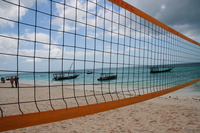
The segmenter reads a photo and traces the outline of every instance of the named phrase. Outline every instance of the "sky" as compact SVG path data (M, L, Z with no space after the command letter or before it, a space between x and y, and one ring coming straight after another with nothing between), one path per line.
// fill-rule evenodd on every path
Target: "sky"
M200 1L198 0L123 0L126 2L130 4L144 12L149 15L165 24L178 31L188 37L198 42L200 42L200 16L199 18L200 12L200 7L199 9Z
M145 35L129 29L134 24L119 14L125 15L125 10L112 5L109 1L105 3L101 0L90 0L87 5L85 0L65 0L67 6L63 6L63 0L55 0L52 3L48 0L20 0L20 4L18 0L0 1L0 2L0 71L3 72L25 71L23 72L42 71L57 71L70 69L69 68L73 62L73 69L89 69L105 67L113 67L122 66L130 64L144 65L151 60L145 51L150 51L155 48L148 47L146 43L142 43L137 40L148 39ZM200 4L200 0L158 0L128 0L126 1L153 17L189 37L199 42L200 42L199 31L200 33L200 17L198 17L200 10L198 7ZM160 55L158 54L153 62L163 59L165 55ZM106 11L100 6L96 6L95 1L100 5L106 5ZM133 36L137 39L129 39L129 36ZM139 25L136 23L136 29L139 29ZM112 7L115 13L111 13ZM130 17L129 11L126 15ZM75 10L76 5L79 10ZM16 5L21 4L20 8ZM160 49L165 53L164 49ZM89 13L84 12L88 10ZM61 19L64 17L68 19ZM111 23L111 21L115 22L117 23ZM132 46L133 41L135 45ZM36 9L39 11L36 13ZM107 18L105 20L101 18ZM143 56L146 58L141 58Z

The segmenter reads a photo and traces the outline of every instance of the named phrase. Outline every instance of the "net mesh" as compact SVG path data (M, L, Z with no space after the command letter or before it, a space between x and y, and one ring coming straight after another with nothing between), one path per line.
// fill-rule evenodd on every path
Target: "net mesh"
M0 6L5 13L0 14L0 26L2 30L0 32L0 73L2 81L0 88L0 103L1 117L12 115L74 107L118 100L145 94L162 90L185 83L200 78L200 47L128 11L105 0L75 0L71 1L67 0L40 0L30 1L18 0L14 1L2 0ZM13 89L11 83L11 76L14 80Z

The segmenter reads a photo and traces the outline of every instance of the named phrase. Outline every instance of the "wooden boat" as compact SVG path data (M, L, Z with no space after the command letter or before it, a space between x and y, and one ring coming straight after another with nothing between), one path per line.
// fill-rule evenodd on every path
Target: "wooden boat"
M151 69L150 72L151 73L157 73L168 72L172 70L174 68L165 68L155 67L151 67L153 68L149 68Z
M112 73L101 73L101 76L97 79L98 81L109 80L116 79L117 77L117 75L115 75Z
M63 72L65 73L57 73L53 74L54 80L59 80L72 79L76 78L80 75L78 74L67 72Z
M92 74L94 72L92 71L87 71L87 74Z
M78 74L73 73L75 72L70 72L71 68L73 64L74 63L72 63L69 69L69 72L56 73L54 74L53 75L54 78L52 79L56 80L60 80L73 79L78 77L80 75Z

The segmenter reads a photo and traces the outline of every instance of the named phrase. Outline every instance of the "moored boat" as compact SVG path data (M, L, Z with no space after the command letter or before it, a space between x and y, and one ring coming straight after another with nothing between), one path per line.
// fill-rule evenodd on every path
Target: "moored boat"
M155 67L151 67L153 68L149 68L151 69L150 72L151 73L157 73L168 72L172 70L174 68L163 68Z
M101 76L97 79L98 81L109 80L116 79L117 77L117 75L115 75L112 73L101 73Z
M92 74L94 72L92 71L87 71L87 74Z
M63 72L65 73L57 73L53 74L54 80L59 80L72 79L76 78L80 75L78 74L67 72Z

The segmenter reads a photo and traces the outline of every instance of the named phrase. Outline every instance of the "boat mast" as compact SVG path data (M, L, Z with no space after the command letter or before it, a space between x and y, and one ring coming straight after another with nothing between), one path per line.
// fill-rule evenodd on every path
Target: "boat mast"
M70 66L68 75L68 77L71 70L71 68L74 62L72 62L71 66Z

